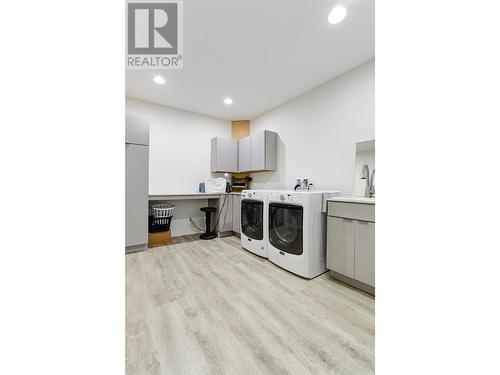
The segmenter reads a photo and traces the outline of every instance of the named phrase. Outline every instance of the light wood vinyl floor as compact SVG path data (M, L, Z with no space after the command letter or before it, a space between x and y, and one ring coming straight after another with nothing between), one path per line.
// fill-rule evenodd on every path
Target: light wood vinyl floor
M238 236L183 243L150 249L144 252L126 255L126 375L169 374L368 374L374 373L374 298L334 281L326 273L312 280L306 280L281 269L267 260L254 255L241 248Z

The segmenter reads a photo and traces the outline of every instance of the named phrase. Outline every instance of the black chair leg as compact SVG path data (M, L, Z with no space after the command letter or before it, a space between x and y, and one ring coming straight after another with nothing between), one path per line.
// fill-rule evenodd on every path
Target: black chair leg
M206 216L206 228L205 233L204 233L200 235L200 239L206 240L210 240L216 238L217 236L215 232L211 232L210 230L211 226L211 212L213 212L216 210L213 208L204 208L200 209L205 212Z

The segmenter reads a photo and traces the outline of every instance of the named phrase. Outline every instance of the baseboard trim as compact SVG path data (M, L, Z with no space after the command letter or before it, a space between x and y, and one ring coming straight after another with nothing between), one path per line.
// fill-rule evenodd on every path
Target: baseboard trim
M190 234L173 237L170 239L168 243L164 244L160 244L148 246L147 244L126 247L126 254L129 254L147 250L149 248L153 248L165 246L174 245L178 243L184 243L189 242L196 241L200 239L199 237L201 233L195 234ZM217 237L222 238L232 236L240 237L239 233L231 231L227 231L223 232L219 232Z
M218 237L221 238L232 236L234 235L234 232L232 231L226 231L224 232L220 232L218 233Z
M125 247L125 253L128 254L134 253L146 250L147 248L147 244L139 244L141 245L137 245L129 246Z
M333 278L337 280L361 290L373 296L375 296L375 288L369 285L341 274L334 271L330 270L329 275Z

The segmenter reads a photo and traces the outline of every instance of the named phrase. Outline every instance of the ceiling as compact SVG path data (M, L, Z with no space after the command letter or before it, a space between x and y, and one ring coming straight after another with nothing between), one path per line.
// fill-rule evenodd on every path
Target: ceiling
M126 70L126 96L229 120L250 119L337 76L374 57L374 0L210 0L184 0L184 37L183 70ZM327 18L331 8L340 3L347 7L347 16L341 23L334 25L328 23ZM167 81L164 85L157 85L152 78L160 73ZM227 97L233 98L233 104L227 105L222 102Z

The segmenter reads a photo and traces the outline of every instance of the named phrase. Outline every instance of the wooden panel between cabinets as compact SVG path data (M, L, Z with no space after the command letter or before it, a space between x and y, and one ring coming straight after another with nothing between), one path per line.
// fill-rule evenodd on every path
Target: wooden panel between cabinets
M232 121L231 127L231 131L232 139L240 139L246 137L250 135L250 120L241 120L239 121Z
M231 126L231 131L232 139L241 139L250 136L250 120L242 120L238 121L232 121ZM244 179L250 176L249 172L241 172L239 173L233 173L233 178L238 179ZM237 189L234 191L238 191L241 189Z

